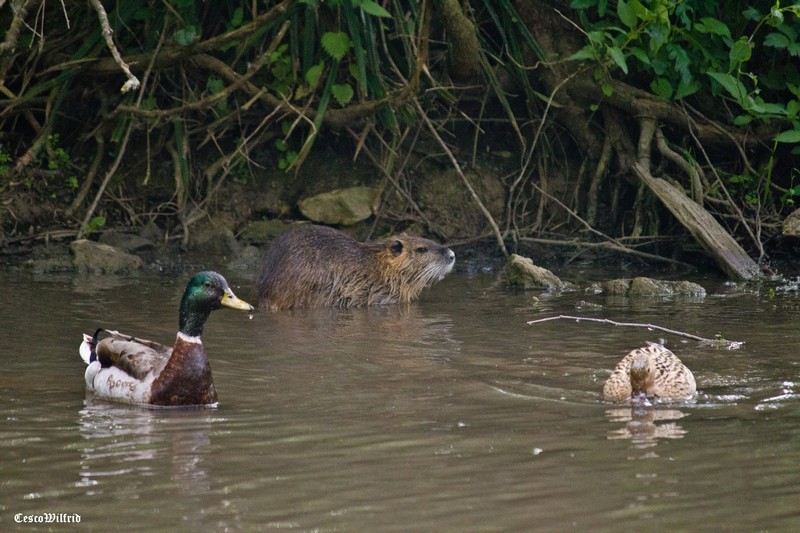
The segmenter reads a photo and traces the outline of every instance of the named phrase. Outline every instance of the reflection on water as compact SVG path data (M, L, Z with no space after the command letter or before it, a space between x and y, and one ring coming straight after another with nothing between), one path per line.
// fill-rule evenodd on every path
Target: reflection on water
M373 309L259 313L250 321L235 313L217 312L207 322L204 338L220 400L218 409L151 409L84 400L83 363L76 352L81 333L103 325L167 343L174 339L183 277L148 275L126 278L29 277L19 273L0 273L0 282L15 299L0 299L0 348L4 363L0 387L6 405L0 427L0 530L33 530L13 523L14 513L77 512L87 530L123 529L223 531L282 529L341 531L470 530L545 531L695 530L699 524L730 530L792 530L798 524L796 466L800 461L800 394L796 361L798 292L771 294L703 281L710 295L703 301L630 300L583 293L543 295L505 290L490 277L456 272L427 292L418 304ZM563 321L527 326L532 318L576 312L623 322L652 323L710 338L716 334L747 342L741 350L727 352L668 337L668 345L696 375L699 393L695 403L635 408L611 405L600 396L603 384L622 355L652 339L653 332Z
M116 488L112 480L107 487L101 481L121 475L139 474L143 477L152 475L154 470L161 467L161 458L170 462L170 478L179 488L179 493L186 495L205 493L210 487L209 476L203 463L210 446L209 434L215 415L211 409L194 409L170 410L120 406L87 399L85 407L79 413L80 432L84 440L81 448L80 485L85 486L89 495L101 495L107 491L114 492Z
M635 446L639 448L653 447L657 444L659 439L676 439L684 437L687 431L678 424L674 422L689 415L677 409L665 409L649 406L634 405L630 407L609 409L604 412L612 423L625 423L624 427L608 431L608 439L630 439Z

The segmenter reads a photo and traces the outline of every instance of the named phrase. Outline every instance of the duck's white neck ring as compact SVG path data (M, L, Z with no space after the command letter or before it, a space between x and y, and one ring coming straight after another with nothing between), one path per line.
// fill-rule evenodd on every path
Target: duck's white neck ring
M177 338L187 343L202 344L201 338L198 336L191 336L179 331L177 334Z

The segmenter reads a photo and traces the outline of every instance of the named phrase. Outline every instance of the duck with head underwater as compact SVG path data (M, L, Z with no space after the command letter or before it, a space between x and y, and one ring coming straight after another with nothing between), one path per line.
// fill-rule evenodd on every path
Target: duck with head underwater
M93 336L85 335L79 351L87 366L85 377L87 390L97 398L133 404L168 406L214 405L217 401L217 394L214 386L210 366L201 339L204 324L212 311L225 307L249 312L252 319L253 307L235 296L224 277L215 272L206 271L194 275L187 285L180 304L178 333L174 345L170 347L155 342L126 335L110 330L98 329ZM102 332L108 335L99 341Z
M696 394L696 382L692 373L673 352L666 348L663 344L648 342L646 347L633 350L619 361L611 375L604 385L603 393L605 400L620 401L628 399L641 402L651 399L673 400L677 401L689 399Z

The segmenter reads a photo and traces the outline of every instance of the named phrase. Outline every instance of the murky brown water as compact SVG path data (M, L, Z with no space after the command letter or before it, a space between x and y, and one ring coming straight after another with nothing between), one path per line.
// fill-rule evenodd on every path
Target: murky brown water
M710 292L704 301L625 300L573 294L551 298L494 287L492 275L468 275L462 267L412 306L349 311L259 314L250 322L244 314L223 310L211 316L204 336L220 397L218 409L153 410L84 401L83 363L77 353L81 333L101 325L170 342L177 327L177 305L187 277L145 275L130 280L0 273L5 296L0 299L0 394L6 403L0 432L0 530L74 530L65 524L15 524L15 515L78 514L81 529L240 531L284 529L332 531L450 531L795 530L800 528L800 364L798 359L800 298L796 292L747 291L712 280L699 280ZM738 351L715 350L667 336L669 345L695 373L701 393L696 404L651 409L629 424L632 411L602 402L599 392L611 368L624 353L662 335L644 330L559 320L528 327L527 320L558 314L575 314L650 323L709 337L717 333L747 343ZM602 310L578 311L574 306L582 298L605 305ZM228 275L241 297L248 297L247 281Z

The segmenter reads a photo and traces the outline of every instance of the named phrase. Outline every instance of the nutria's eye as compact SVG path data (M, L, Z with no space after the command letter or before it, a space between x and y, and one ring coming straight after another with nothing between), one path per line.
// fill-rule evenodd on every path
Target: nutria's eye
M402 241L398 240L397 240L391 245L390 249L395 256L400 255L403 249L403 245Z
M423 246L422 246L415 248L415 252L418 253L423 254L428 252L428 248Z

